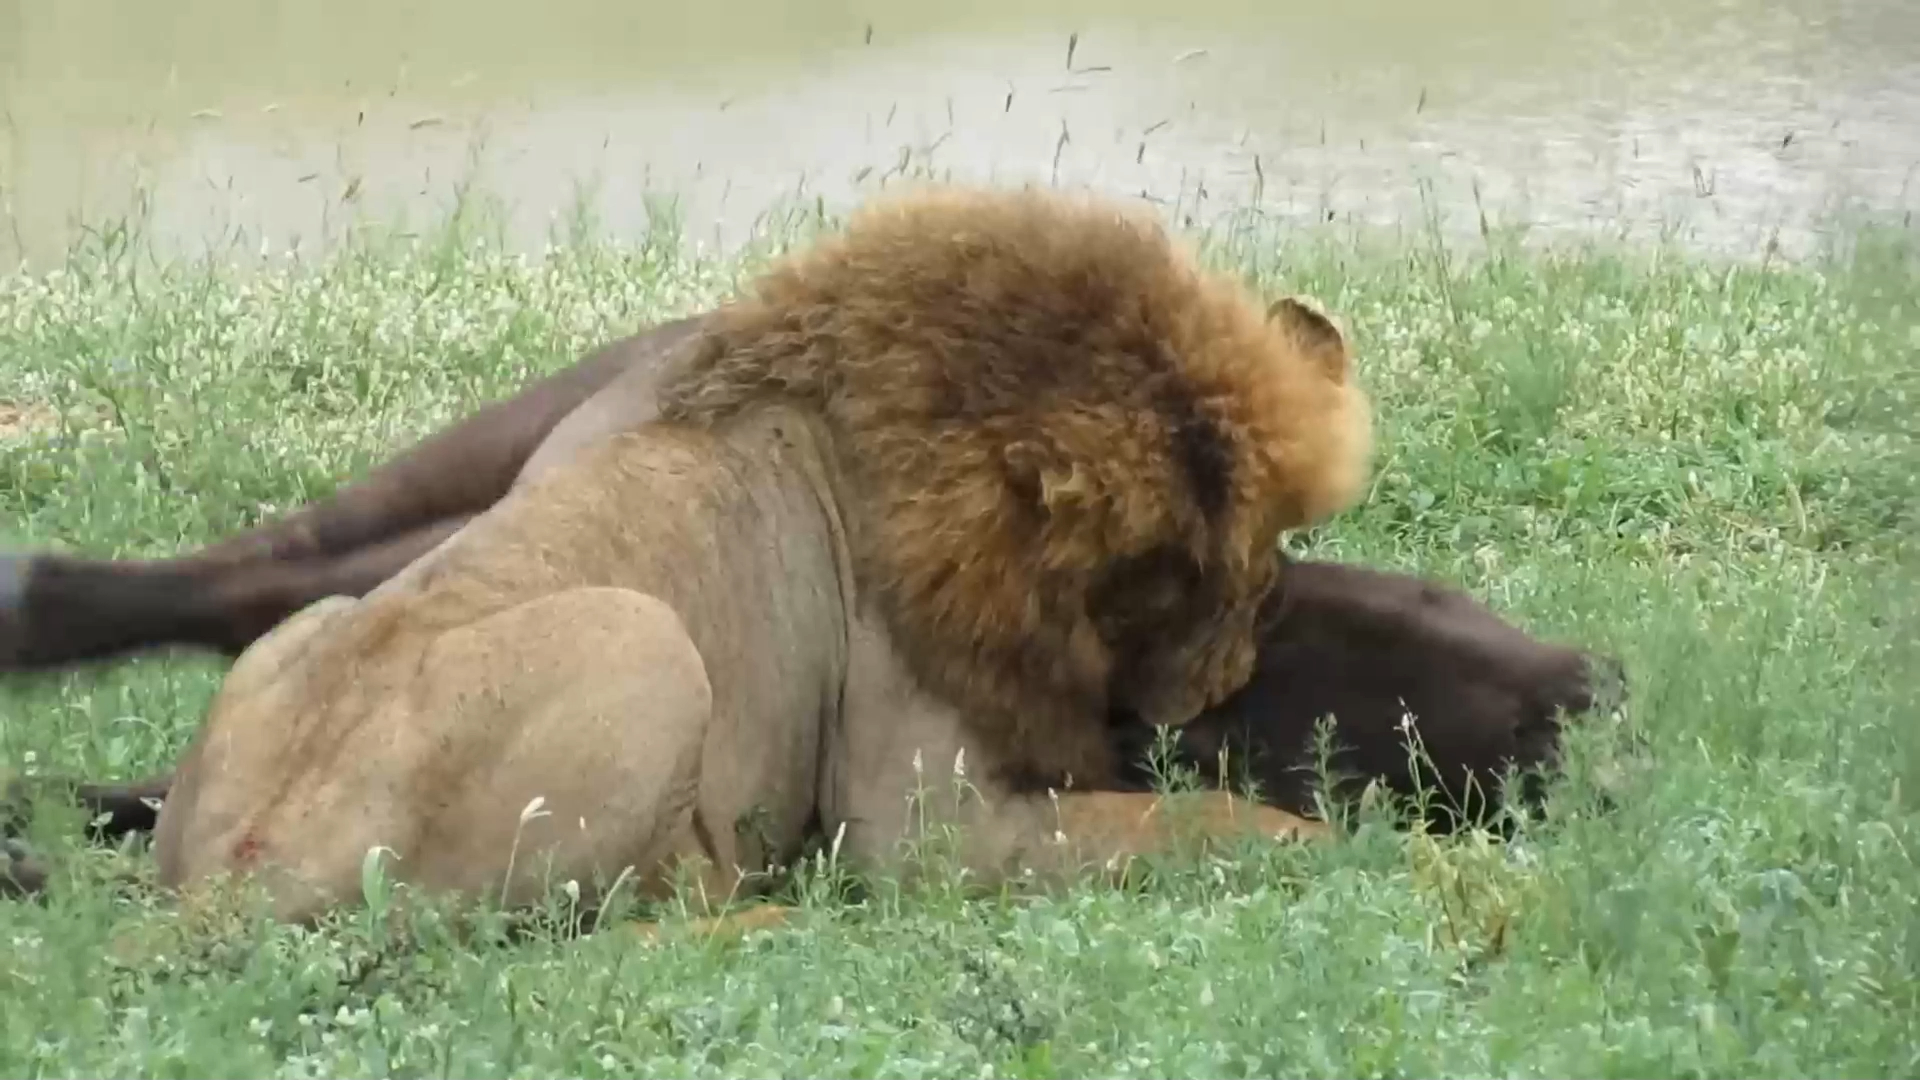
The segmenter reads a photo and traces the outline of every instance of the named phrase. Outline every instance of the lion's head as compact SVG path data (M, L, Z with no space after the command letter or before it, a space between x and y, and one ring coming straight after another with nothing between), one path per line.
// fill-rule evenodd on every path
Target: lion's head
M1084 757L1111 704L1176 724L1240 686L1251 670L1253 614L1274 580L1278 534L1338 511L1360 491L1370 450L1369 403L1354 379L1345 339L1325 316L1297 299L1265 306L1237 279L1205 270L1152 219L1112 202L1048 191L937 188L868 204L837 235L785 259L718 315L696 359L661 391L662 417L699 422L772 398L810 402L826 417L851 494L846 508L862 588L879 603L914 674L1006 740L1011 756L1040 773L1111 770Z

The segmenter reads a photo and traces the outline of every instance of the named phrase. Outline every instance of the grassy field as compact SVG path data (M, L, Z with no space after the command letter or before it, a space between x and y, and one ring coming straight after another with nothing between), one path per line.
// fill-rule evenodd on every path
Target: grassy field
M361 911L311 934L244 923L159 949L171 916L151 894L110 881L142 857L51 846L65 869L47 906L0 903L0 1076L690 1075L987 1076L1913 1076L1920 1067L1920 739L1912 533L1920 265L1910 244L1865 232L1821 265L1732 267L1656 250L1445 248L1430 239L1276 234L1247 228L1216 233L1209 249L1270 288L1313 292L1346 318L1380 409L1383 451L1370 500L1295 547L1460 582L1536 631L1612 650L1629 664L1633 696L1621 722L1583 729L1549 815L1509 843L1407 837L1364 815L1343 843L1163 864L1145 888L978 901L935 883L910 893L877 883L846 904L830 867L802 877L800 926L727 944L677 936L652 946L624 934L384 948ZM417 437L608 338L723 295L740 265L687 255L669 233L638 247L575 241L523 260L453 226L422 242L372 241L324 261L154 270L109 236L51 275L0 278L0 539L111 554L168 554L319 494ZM0 771L125 776L163 765L190 735L221 669L206 657L152 657L95 672L0 683ZM1603 816L1585 798L1602 778L1623 797ZM37 838L75 821L43 811Z

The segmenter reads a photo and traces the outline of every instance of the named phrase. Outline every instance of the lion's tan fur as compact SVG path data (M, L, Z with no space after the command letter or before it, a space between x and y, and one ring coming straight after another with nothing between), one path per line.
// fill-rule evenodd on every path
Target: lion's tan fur
M155 839L163 879L181 881L274 863L306 886L280 888L275 897L294 915L354 884L359 857L374 844L393 848L402 879L449 891L501 890L508 851L519 848L511 899L524 899L546 870L589 887L633 865L643 876L687 855L744 868L791 851L813 811L821 718L834 711L846 671L842 553L810 429L793 418L762 413L718 435L663 427L617 436L512 493L493 511L363 599L303 613L245 652L224 684L164 806ZM757 831L736 834L735 825L757 816ZM545 813L520 821L535 798Z
M960 809L968 863L988 876L1128 853L1165 838L1150 799L1034 790L1068 774L1096 782L1113 768L1102 726L1110 703L1176 722L1239 686L1252 659L1251 620L1272 579L1276 533L1337 508L1357 491L1367 449L1366 401L1351 381L1344 341L1321 314L1287 300L1264 312L1238 284L1203 273L1159 231L1104 204L1040 193L939 192L881 204L857 216L845 233L778 266L731 308L659 394L661 420L594 442L531 475L495 507L360 601L326 602L263 638L237 662L181 768L155 834L163 879L177 884L266 867L283 916L309 916L354 890L368 847L394 848L400 877L430 888L525 897L545 870L589 888L628 867L654 885L674 862L695 856L726 874L792 855L809 824L844 832L855 860L885 859L904 830L920 764L935 784L963 751L980 798ZM1299 829L1290 814L1218 803L1209 828Z

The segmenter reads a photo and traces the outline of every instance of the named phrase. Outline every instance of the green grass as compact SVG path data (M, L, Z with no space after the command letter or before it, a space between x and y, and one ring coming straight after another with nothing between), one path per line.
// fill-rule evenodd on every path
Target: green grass
M170 951L117 949L170 924L163 902L107 878L141 856L54 848L66 868L48 905L0 904L0 1075L1607 1076L1912 1076L1920 1067L1920 734L1912 534L1920 263L1900 236L1868 232L1820 266L1721 265L1662 250L1446 250L1433 240L1268 234L1249 227L1215 237L1213 257L1240 263L1267 288L1313 292L1347 319L1380 410L1383 450L1370 501L1295 546L1462 583L1538 632L1615 651L1630 665L1633 696L1622 723L1583 729L1551 814L1510 843L1413 839L1368 820L1343 843L1165 864L1144 888L985 901L876 883L859 904L841 902L829 874L804 883L802 923L729 946L681 937L650 947L622 934L454 944L442 935L368 965L379 944L363 911L310 933L245 924ZM626 249L578 238L539 258L510 258L473 231L453 228L422 242L372 241L315 264L155 268L104 240L52 275L0 280L0 401L28 409L0 439L0 500L10 541L129 555L172 553L313 497L433 428L616 335L723 295L737 267L683 254L672 236ZM167 764L207 705L221 666L205 657L152 657L98 671L0 685L0 771L125 776ZM1580 795L1606 775L1622 805L1601 816Z

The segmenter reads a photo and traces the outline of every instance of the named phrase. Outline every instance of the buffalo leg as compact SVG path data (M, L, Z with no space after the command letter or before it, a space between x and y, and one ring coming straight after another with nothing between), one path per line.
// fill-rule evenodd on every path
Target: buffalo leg
M138 575L114 575L115 563L88 563L51 557L53 591L67 606L28 612L30 621L53 640L94 645L92 651L69 650L69 661L114 654L137 633L160 633L161 640L199 643L235 655L270 628L314 602L331 595L362 596L457 530L467 519L452 519L338 557L289 562L258 561L230 566L209 585L207 572L181 568ZM129 833L151 832L158 811L147 803L164 799L172 776L168 773L125 784L49 783L66 787L91 819L106 815L107 821L89 828L90 840L112 842ZM17 834L26 790L16 783L0 799L0 833Z
M329 595L361 596L457 530L467 518L451 516L341 554L294 559L256 558L217 564L189 558L138 563L80 559L50 553L26 558L24 589L11 598L0 595L0 668L31 670L111 658L136 649L168 644L196 645L235 656L267 630L314 601Z
M197 645L233 654L319 594L359 595L408 561L392 559L391 551L425 551L416 538L428 532L447 534L446 523L480 513L506 493L527 460L561 420L632 365L662 354L697 324L684 319L605 346L572 366L431 436L331 497L187 555L158 560L100 560L45 553L0 555L0 670L46 670L166 644Z

